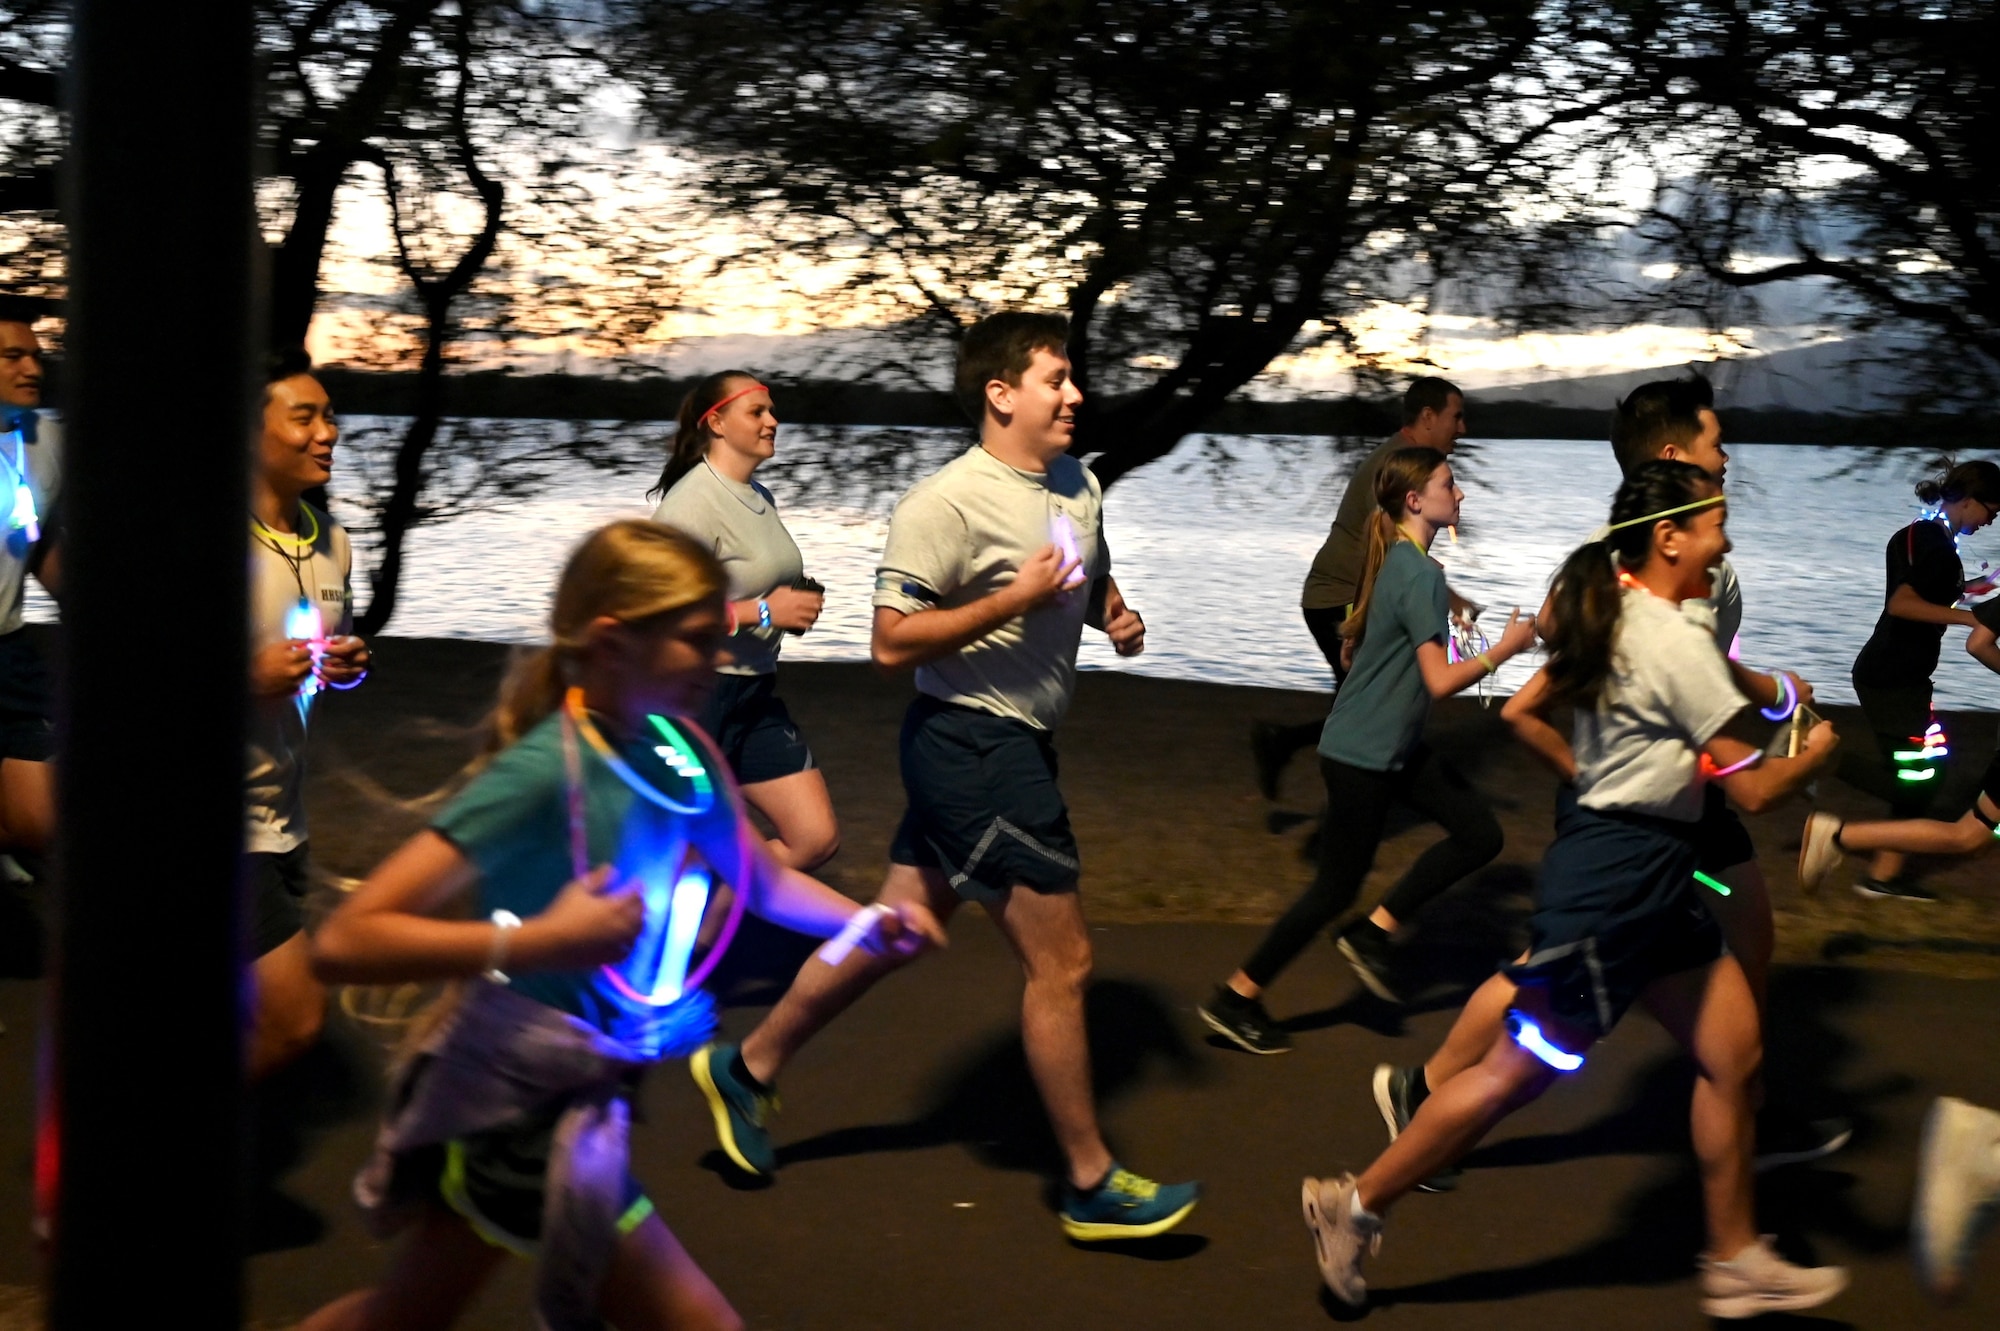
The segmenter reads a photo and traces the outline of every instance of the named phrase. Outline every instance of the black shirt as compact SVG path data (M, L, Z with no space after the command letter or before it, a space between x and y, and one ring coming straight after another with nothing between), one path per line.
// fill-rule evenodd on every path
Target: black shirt
M1899 586L1908 584L1924 601L1941 606L1954 606L1963 592L1963 571L1954 536L1944 523L1923 519L1891 537L1886 549L1887 579L1885 597L1892 597ZM1919 622L1890 615L1885 608L1869 640L1854 662L1852 677L1856 685L1879 688L1927 686L1938 663L1945 625Z

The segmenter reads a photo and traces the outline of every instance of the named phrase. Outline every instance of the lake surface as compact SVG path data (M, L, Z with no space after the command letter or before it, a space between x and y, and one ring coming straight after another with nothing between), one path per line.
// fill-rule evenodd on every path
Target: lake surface
M1312 437L1196 436L1108 491L1104 518L1119 585L1150 627L1144 656L1118 659L1101 636L1086 630L1082 667L1255 686L1327 689L1328 673L1297 612L1300 586L1358 455ZM652 511L646 497L670 426L486 421L476 457L444 475L445 488L486 496L511 474L518 496L419 528L409 542L404 585L390 631L398 635L538 641L554 579L570 546L596 523ZM1797 669L1831 701L1852 701L1848 669L1880 611L1885 541L1918 512L1912 489L1930 456L1793 445L1742 445L1732 451L1729 524L1746 599L1741 655L1749 664ZM895 495L962 447L965 437L950 431L788 427L779 436L779 456L761 470L812 573L828 588L825 613L813 633L786 641L787 660L865 660L873 573ZM1482 622L1495 638L1511 606L1539 606L1550 572L1603 519L1618 476L1607 444L1510 440L1462 445L1458 472L1466 496L1456 542L1441 536L1435 551L1457 589L1489 608ZM1948 630L1936 683L1940 707L2000 709L2000 681L1963 652L1964 630ZM349 417L341 474L378 467L395 420ZM2000 559L2000 537L1992 528L1961 542L1968 574ZM1533 669L1525 656L1497 676L1498 692L1511 692ZM356 600L365 605L371 549L357 539ZM340 499L336 475L336 517L358 527L365 516Z

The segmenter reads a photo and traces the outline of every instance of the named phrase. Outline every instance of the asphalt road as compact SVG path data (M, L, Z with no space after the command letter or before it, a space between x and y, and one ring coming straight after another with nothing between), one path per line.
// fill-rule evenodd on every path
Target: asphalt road
M956 923L953 949L885 982L789 1069L777 1131L785 1166L772 1186L744 1187L714 1151L705 1110L679 1064L650 1079L634 1162L663 1214L755 1328L1294 1328L1329 1322L1297 1204L1299 1176L1364 1165L1384 1142L1366 1087L1375 1062L1419 1060L1450 1023L1450 1007L1401 1014L1359 997L1328 947L1312 951L1272 994L1273 1010L1293 1021L1296 1051L1257 1059L1211 1046L1192 1007L1255 939L1250 926L1171 924L1104 927L1091 1006L1098 1081L1113 1146L1132 1168L1163 1178L1201 1177L1205 1201L1180 1232L1111 1252L1071 1246L1056 1227L1047 1180L1054 1153L1018 1047L1018 974L991 926L969 912ZM1692 1268L1701 1228L1685 1125L1689 1073L1658 1029L1634 1016L1578 1075L1503 1125L1473 1158L1457 1194L1413 1197L1395 1211L1372 1276L1371 1324L1403 1328L1684 1327L1698 1323ZM1974 1266L1971 1298L1949 1313L1930 1306L1910 1275L1904 1234L1919 1116L1939 1092L2000 1105L2000 983L1817 967L1777 975L1769 1066L1773 1091L1811 1110L1846 1112L1859 1124L1855 1145L1824 1165L1778 1172L1760 1185L1762 1222L1793 1255L1849 1264L1854 1286L1817 1318L1780 1319L1799 1326L1888 1328L2000 1326L2000 1236ZM248 1266L256 1326L277 1328L369 1276L381 1259L345 1196L372 1129L374 1050L350 1029L296 1078L315 1125L282 1189L325 1222L317 1241L256 1256ZM0 982L0 1287L32 1284L34 1255L27 1239L32 1042L39 984ZM464 1326L528 1327L526 1267L513 1263ZM178 1209L134 1180L135 1240ZM177 1088L133 1087L133 1130L144 1131L144 1100ZM285 1241L287 1210L265 1209L265 1242ZM728 1029L745 1030L759 1008L730 1011Z

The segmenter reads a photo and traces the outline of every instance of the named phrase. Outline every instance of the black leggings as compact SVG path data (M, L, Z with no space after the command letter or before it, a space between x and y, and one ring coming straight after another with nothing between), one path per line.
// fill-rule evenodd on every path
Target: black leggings
M1319 867L1313 884L1272 927L1242 969L1260 987L1268 985L1308 945L1315 934L1352 906L1372 866L1392 803L1405 803L1444 828L1448 836L1425 851L1381 904L1400 922L1406 923L1437 895L1497 857L1505 844L1500 824L1478 791L1453 767L1421 743L1399 772L1368 771L1322 757L1320 762L1329 802L1321 832Z

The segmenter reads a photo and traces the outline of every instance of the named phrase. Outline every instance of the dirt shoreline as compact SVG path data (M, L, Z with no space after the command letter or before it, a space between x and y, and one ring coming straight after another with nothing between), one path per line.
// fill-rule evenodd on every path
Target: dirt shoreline
M1308 721L1323 716L1327 699L1317 694L1086 672L1058 739L1063 781L1083 854L1085 900L1093 918L1108 922L1267 922L1285 907L1310 877L1307 844L1322 796L1308 753L1294 760L1274 805L1257 795L1246 738L1253 720ZM358 877L419 825L429 807L422 797L440 790L473 754L509 649L493 643L387 638L376 641L377 670L366 689L331 698L316 721L308 803L316 864L330 875ZM1839 880L1814 899L1800 895L1794 871L1803 800L1748 820L1774 894L1780 960L1845 964L1966 977L2000 977L2000 879L1991 856L1937 866L1927 878L1943 899L1933 905L1863 901ZM869 897L878 885L903 797L896 765L896 732L912 686L860 664L796 663L781 668L781 689L826 772L843 829L843 848L822 875L850 896ZM1494 804L1508 839L1500 860L1436 905L1427 930L1452 950L1504 949L1526 908L1533 871L1549 840L1555 782L1508 737L1497 713L1468 698L1438 705L1427 732L1431 743L1462 766ZM1939 800L1956 814L1993 749L2000 715L1970 712L1946 718L1960 762ZM1394 824L1363 899L1377 897L1436 835L1435 828ZM1882 817L1882 804L1840 780L1821 782L1821 806L1850 817ZM1856 758L1871 744L1853 708L1827 708Z

